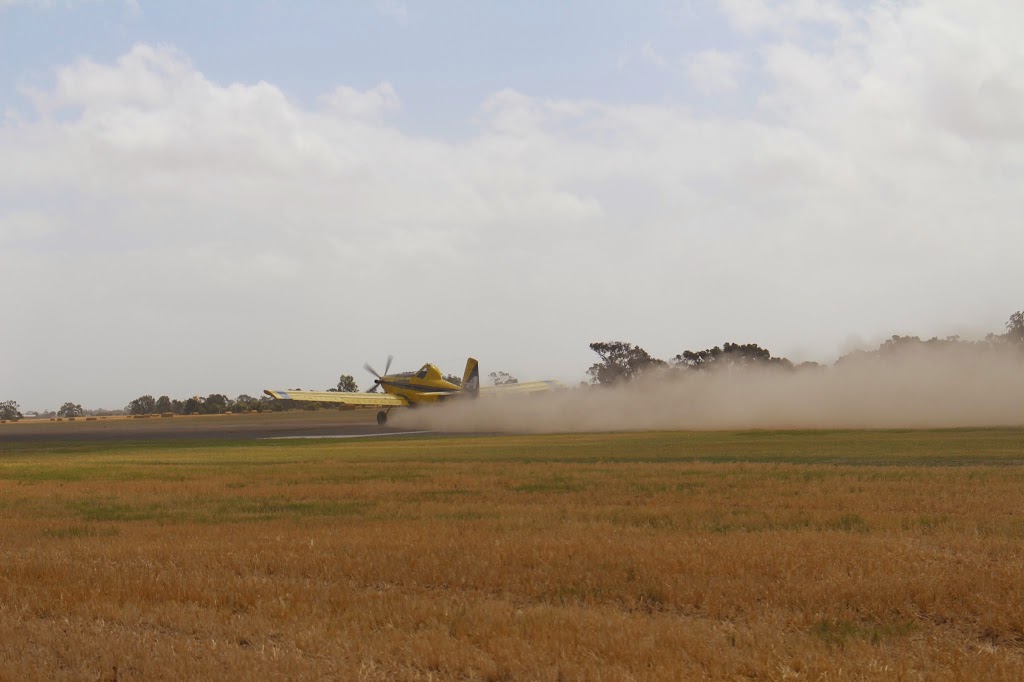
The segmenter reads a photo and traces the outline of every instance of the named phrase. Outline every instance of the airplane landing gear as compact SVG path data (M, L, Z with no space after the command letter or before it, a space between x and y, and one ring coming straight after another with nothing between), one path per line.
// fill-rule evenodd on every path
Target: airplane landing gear
M379 411L376 417L377 423L378 425L382 426L386 425L387 421L387 412L383 411Z

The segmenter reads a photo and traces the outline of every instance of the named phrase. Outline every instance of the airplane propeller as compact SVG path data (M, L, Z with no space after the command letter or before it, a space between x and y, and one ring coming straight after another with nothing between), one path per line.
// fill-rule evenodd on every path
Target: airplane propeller
M389 355L387 359L384 374L383 376L379 373L368 363L364 363L364 369L377 377L372 388L367 392L375 393L380 385L382 379L388 373L394 357L393 355Z

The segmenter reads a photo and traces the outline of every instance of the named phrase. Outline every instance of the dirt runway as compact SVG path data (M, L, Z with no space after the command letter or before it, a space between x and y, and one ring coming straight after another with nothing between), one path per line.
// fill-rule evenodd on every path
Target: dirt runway
M40 441L71 442L105 442L180 440L212 440L220 439L243 440L284 437L346 436L399 435L408 429L378 426L375 420L376 410L327 411L329 410L250 414L151 416L143 418L112 417L89 420L82 418L58 421L31 419L0 424L0 446L5 443Z

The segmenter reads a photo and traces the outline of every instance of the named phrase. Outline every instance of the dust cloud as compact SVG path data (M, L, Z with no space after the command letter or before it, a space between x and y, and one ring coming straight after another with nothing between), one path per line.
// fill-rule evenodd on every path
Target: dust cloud
M533 395L454 400L444 405L405 410L391 414L396 426L458 432L496 432L529 433L665 430L821 428L896 428L1010 426L1024 425L1024 351L1014 346L978 347L966 344L952 347L908 349L882 356L875 354L849 358L831 367L790 370L771 367L735 367L706 372L680 371L651 374L617 387L584 387Z

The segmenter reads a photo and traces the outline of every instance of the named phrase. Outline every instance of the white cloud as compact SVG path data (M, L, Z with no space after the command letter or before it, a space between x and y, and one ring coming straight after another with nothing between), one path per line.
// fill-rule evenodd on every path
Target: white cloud
M326 386L341 371L358 373L360 362L396 352L403 367L430 360L455 370L470 352L520 376L580 377L589 363L588 341L624 337L663 357L728 340L760 342L780 354L796 343L820 359L851 333L870 339L889 333L943 334L952 325L975 324L995 330L1019 302L1024 133L1012 111L1021 111L1024 74L1014 26L1021 9L959 11L956 5L884 6L869 11L827 51L784 35L761 46L770 83L758 109L741 118L700 117L682 108L534 97L508 88L481 104L475 133L455 143L411 135L386 121L401 99L387 82L365 91L340 86L310 109L269 83L215 83L173 49L141 45L111 64L82 60L58 70L52 86L35 93L36 115L0 123L0 287L22 295L6 308L0 377L27 410L66 401L115 406L145 392L249 391L272 385ZM66 353L66 339L74 338L79 357Z
M345 117L366 120L377 120L388 114L394 113L400 110L401 102L391 83L383 83L365 92L341 85L328 95L321 99L332 112Z
M658 69L663 69L667 68L669 64L669 60L660 53L651 42L646 42L638 50L632 47L628 47L620 53L616 61L616 68L621 71L628 69L634 63Z
M201 74L195 71L186 57L171 47L138 45L111 65L104 65L85 58L57 71L55 88L49 92L26 91L42 114L70 107L85 108L92 112L129 108L147 110L171 107L183 103L187 99L210 89L211 85Z
M407 25L409 20L409 14L408 7L403 3L393 0L377 0L377 6L380 11L394 20L398 23L403 26Z
M658 52L651 43L645 43L641 49L641 55L644 61L659 68L665 68L669 62L660 54Z
M709 94L733 91L739 87L738 78L745 66L742 56L737 53L710 49L699 52L685 60L685 73L690 83L700 91Z

